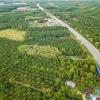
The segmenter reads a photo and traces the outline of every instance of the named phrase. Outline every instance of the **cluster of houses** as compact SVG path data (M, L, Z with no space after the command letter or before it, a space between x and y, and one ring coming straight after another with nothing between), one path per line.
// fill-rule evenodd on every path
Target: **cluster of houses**
M85 89L84 92L86 94L86 98L88 99L82 99L85 100L100 100L100 88L96 88L96 89L88 87L88 88ZM93 90L95 93L96 94L93 94Z
M61 26L59 22L57 20L50 18L49 18L47 22L47 26Z
M100 88L95 88L87 87L86 89L81 92L83 94L82 99L83 100L100 100ZM75 84L74 82L66 80L65 82L65 86L66 85L74 89L72 90L74 90L76 85ZM99 78L100 78L100 70L99 65L96 65L96 71ZM96 94L93 93L94 91L95 93Z

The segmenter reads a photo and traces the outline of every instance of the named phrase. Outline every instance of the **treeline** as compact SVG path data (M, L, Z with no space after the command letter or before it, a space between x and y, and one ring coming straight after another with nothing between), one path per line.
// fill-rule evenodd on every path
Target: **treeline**
M8 3L8 4L5 3L4 5L0 5L0 13L3 12L11 12L13 10L17 9L19 7L23 7L28 5L21 5L23 4L17 5L15 5L11 3L12 4Z
M0 16L0 30L4 29L11 28L22 30L26 30L28 26L28 23L25 21L25 17L20 14L14 13L15 14L11 13L13 14L5 14Z
M27 29L29 25L28 26L29 21L39 20L42 24L43 19L48 16L43 12L42 12L39 10L36 11L24 12L14 12L12 13L8 12L10 13L1 14L0 19L0 30L4 29L11 28L22 30L27 30ZM29 18L26 17L30 16L29 17Z

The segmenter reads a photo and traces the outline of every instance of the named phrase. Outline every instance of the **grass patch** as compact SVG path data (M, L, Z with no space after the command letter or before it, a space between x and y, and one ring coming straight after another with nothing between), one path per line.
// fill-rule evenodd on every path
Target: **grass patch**
M13 29L7 29L5 30L1 30L0 32L0 36L1 38L5 38L16 41L23 41L25 36L25 32L23 31L21 31Z
M61 54L58 49L59 48L49 46L45 46L33 45L21 45L23 46L19 46L18 50L22 52L27 53L29 55L33 55L45 57L51 58L52 57L56 57L56 55Z

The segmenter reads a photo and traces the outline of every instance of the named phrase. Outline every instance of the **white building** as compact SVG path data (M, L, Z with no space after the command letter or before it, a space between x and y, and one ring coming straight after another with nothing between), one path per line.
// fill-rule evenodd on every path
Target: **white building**
M75 88L75 83L70 81L65 81L65 85L66 85L72 88Z
M90 94L90 100L100 100L100 96L96 95L98 96Z

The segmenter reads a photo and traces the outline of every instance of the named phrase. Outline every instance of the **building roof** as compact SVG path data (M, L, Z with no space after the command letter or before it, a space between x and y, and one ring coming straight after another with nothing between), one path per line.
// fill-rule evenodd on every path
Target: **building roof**
M88 87L83 91L84 93L90 95L88 94L92 94L93 90L93 89L94 88Z
M94 95L90 94L90 99L88 100L100 100L100 96L96 95Z
M70 88L75 88L75 83L71 81L65 81L65 83L66 85L72 87Z
M98 96L97 95L96 100L100 100L100 96Z

